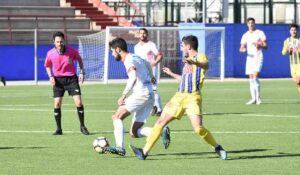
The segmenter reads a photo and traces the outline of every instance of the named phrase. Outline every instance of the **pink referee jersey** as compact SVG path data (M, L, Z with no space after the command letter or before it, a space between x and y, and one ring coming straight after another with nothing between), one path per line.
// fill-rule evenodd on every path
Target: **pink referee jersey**
M48 51L44 66L49 68L52 63L52 70L55 77L72 76L74 76L76 71L75 65L74 64L76 60L77 62L80 58L78 51L73 48L66 46L65 45L65 50L63 54L59 54L57 50L54 48Z

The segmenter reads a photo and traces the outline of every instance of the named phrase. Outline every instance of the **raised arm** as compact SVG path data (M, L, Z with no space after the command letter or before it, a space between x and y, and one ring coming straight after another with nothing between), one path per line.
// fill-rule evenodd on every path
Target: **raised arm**
M181 76L178 74L172 72L168 67L165 67L161 70L163 70L163 72L172 77L175 79L179 80L180 82L181 80Z

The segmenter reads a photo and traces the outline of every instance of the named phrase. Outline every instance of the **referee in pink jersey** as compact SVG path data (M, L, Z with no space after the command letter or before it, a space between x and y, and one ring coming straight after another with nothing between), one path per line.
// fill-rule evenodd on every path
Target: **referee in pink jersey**
M54 115L57 127L57 128L53 135L63 135L61 124L61 106L63 97L66 90L68 91L69 95L73 97L74 102L77 108L77 111L80 123L80 130L82 134L89 135L89 132L84 123L84 109L81 98L81 92L79 82L83 83L84 79L84 75L83 64L82 60L77 50L71 47L65 46L64 39L64 34L61 32L57 32L53 34L54 48L48 51L47 54L44 66L45 66L47 73L49 77L49 80L53 87L54 107ZM79 78L76 74L76 68L74 64L77 60L80 68ZM52 66L52 72L50 67L50 66Z

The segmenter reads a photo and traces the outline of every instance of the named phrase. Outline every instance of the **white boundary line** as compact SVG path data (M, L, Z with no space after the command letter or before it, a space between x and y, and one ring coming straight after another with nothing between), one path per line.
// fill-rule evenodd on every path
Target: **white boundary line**
M231 116L236 117L260 117L277 118L300 118L300 116L288 115L275 115L269 114L251 113L241 114L227 113L221 114L217 113L212 113L208 112L202 114L206 117L208 117L211 115L216 115L213 117L227 117ZM53 110L49 108L50 109L37 109L19 108L1 108L0 106L0 111L20 111L39 112L53 112ZM112 113L116 111L112 110L87 110L84 112L91 113ZM73 109L65 109L62 111L67 112L73 112L77 110Z
M278 131L215 131L211 133L218 134L300 134L300 131L288 131L284 132ZM54 131L31 130L33 131L25 130L0 130L0 133L51 133ZM172 131L171 134L194 134L194 132L192 131ZM113 131L91 131L91 133L104 134L113 134ZM78 131L62 131L65 133L81 133Z

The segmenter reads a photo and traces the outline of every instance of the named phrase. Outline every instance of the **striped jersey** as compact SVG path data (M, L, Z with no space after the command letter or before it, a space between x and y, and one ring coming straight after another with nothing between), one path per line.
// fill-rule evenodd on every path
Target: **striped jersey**
M295 38L292 38L291 37L287 38L284 42L283 48L282 50L282 54L284 55L288 53L290 55L289 59L290 57L290 65L294 65L299 64L299 56L300 48L299 37ZM290 50L292 47L293 51L294 52L289 53L289 49Z
M207 70L193 64L191 64L185 63L184 68L183 66L182 77L181 82L179 86L178 91L184 93L191 93L198 92L200 93L201 88L202 88L205 76L206 71ZM190 59L194 60L196 62L208 62L208 60L205 54L197 53L198 54L188 59Z

